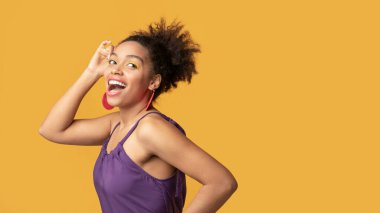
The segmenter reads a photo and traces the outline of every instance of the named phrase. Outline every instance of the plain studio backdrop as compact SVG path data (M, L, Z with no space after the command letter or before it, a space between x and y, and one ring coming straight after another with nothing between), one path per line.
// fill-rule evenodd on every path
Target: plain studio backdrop
M176 120L187 131L187 136L228 168L235 175L240 187L218 212L225 213L248 212L270 213L341 212L380 212L379 161L379 37L379 6L377 1L179 1L74 1L23 0L19 1L1 1L0 10L1 37L0 74L1 113L0 196L0 213L35 213L89 213L100 212L100 206L93 183L92 170L101 146L70 146L49 142L37 133L41 123L55 103L83 72L101 41L109 39L115 44L134 30L143 29L163 16L170 22L176 18L183 23L196 42L200 43L202 52L196 56L199 74L194 76L191 84L180 83L178 88L160 96L156 105L159 110ZM109 113L100 103L105 89L103 77L85 97L75 118L93 118ZM201 186L199 182L187 177L188 191L185 209Z

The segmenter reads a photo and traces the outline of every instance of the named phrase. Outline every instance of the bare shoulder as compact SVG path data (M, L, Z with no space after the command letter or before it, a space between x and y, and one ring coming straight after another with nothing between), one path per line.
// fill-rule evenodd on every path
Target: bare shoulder
M140 120L140 124L138 125L137 134L143 137L151 136L152 137L157 137L165 135L165 137L169 137L173 136L177 134L182 134L180 130L172 123L160 115L156 113L151 113Z
M165 118L158 114L154 113L148 115L141 119L139 124L135 130L136 137L139 142L144 148L147 151L154 155L159 156L162 149L170 150L179 149L186 149L189 143L192 143L181 130L171 122Z

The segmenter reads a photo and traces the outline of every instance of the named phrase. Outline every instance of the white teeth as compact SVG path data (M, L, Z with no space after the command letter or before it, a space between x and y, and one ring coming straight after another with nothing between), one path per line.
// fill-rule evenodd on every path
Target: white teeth
M109 82L109 85L119 85L125 87L126 87L126 84L123 83L115 80L109 80L108 84Z

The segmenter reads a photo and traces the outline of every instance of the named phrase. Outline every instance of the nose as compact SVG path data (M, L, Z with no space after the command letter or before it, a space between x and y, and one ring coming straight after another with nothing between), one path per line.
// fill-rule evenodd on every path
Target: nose
M111 73L112 74L117 74L121 75L122 73L119 69L115 68L112 68Z

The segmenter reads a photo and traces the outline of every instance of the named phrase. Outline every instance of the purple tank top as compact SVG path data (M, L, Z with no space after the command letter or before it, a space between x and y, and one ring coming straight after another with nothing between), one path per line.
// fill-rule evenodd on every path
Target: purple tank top
M157 113L173 124L185 135L186 134L183 128L173 120L160 112L153 111L145 114L135 123L125 136L108 155L106 148L110 138L120 122L114 128L103 144L99 155L95 163L93 173L93 179L96 191L98 195L101 207L103 213L178 213L182 212L186 196L186 175L177 168L174 175L166 179L157 179L149 174L133 161L124 150L123 144L135 129L142 118L151 113Z

